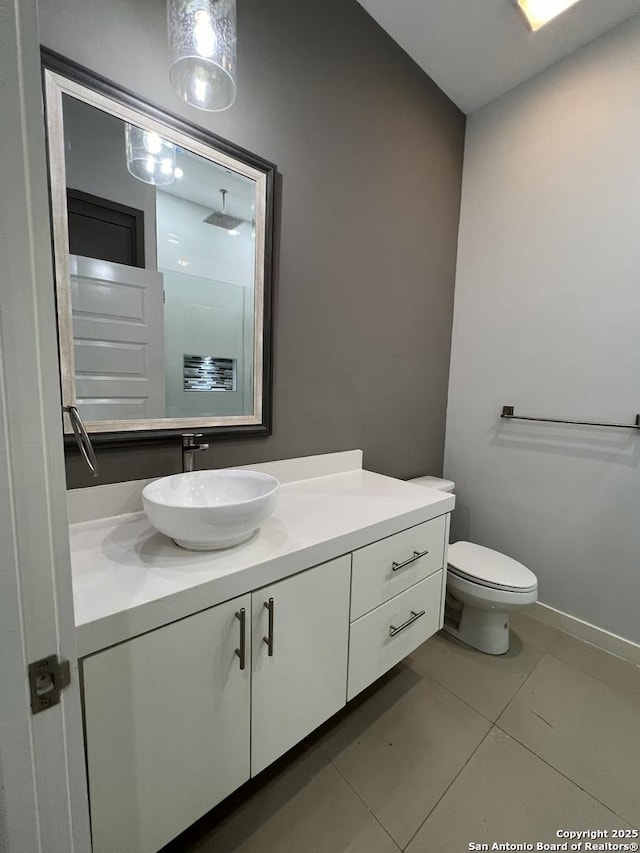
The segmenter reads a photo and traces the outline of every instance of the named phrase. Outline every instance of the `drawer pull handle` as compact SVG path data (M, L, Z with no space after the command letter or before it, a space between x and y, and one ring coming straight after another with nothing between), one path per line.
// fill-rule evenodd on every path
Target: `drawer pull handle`
M239 658L240 662L239 667L240 670L244 670L246 666L246 612L245 608L242 608L235 613L235 617L240 621L240 629L239 648L235 648L235 653Z
M422 552L414 551L413 556L404 561L400 563L394 562L392 564L392 571L396 571L405 567L416 561L429 553L430 551L426 550Z
M273 656L274 650L274 598L269 598L268 602L264 602L264 606L268 611L268 632L267 636L263 637L263 642L268 646L268 656Z
M395 636L414 622L421 617L425 615L425 610L418 612L411 610L411 617L406 621L397 627L392 625L390 626L389 635L391 637Z

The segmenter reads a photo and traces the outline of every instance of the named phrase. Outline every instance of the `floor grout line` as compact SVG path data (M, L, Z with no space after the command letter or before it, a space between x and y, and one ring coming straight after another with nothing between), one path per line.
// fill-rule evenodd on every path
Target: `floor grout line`
M552 764L542 756L512 733L503 728L496 722L495 727L528 751L532 755L568 781L584 793L604 807L619 819L633 828L627 819L619 814L609 805L601 800L590 791L581 785L574 779Z
M410 669L422 679L429 679L435 682L453 696L493 725L495 725L497 720L503 713L528 680L543 658L546 656L547 652L541 652L541 656L539 660L535 662L530 671L525 675L523 680L517 687L513 694L497 714L495 720L478 709L467 700L457 694L434 675L421 672L413 668Z
M462 766L429 811L409 840L403 850L407 850L415 838L429 818L433 813L460 775L465 769L475 754L490 734L496 724L492 724L489 729L481 739Z
M352 791L389 838L399 852L400 853L405 848L401 848L378 818L346 776L345 776L337 765L324 749L320 743L317 746L317 747Z
M466 766L495 725L495 721L483 714L435 678L411 669L422 681L430 679L456 700L462 702L465 706L478 715L489 724L488 730L472 751L465 762L422 821L405 846L400 848L395 840L377 817L333 760L324 749L321 743L317 745L321 752L333 766L369 812L389 837L400 852L406 850L430 815ZM399 665L408 666L403 661Z
M497 725L497 722L507 709L520 693L538 667L547 655L547 652L543 652L538 661L537 661L513 694L501 710L494 721L494 725Z
M580 790L604 807L618 818L628 824L627 819L620 815L609 805L600 800L597 796L577 782L577 781L552 764L512 733L506 730L499 722L500 718L517 696L537 667L541 664L545 657L550 657L555 660L559 660L548 650L534 667L521 686L516 692L512 698L502 711L494 724L498 729L518 743L529 752ZM593 677L579 668L561 660L560 662L581 674L589 677Z
M439 679L432 675L424 674L413 669L411 670L423 680L428 679L435 683L456 699L461 702L492 725L496 722L480 711L463 698L456 693L449 687L441 682Z

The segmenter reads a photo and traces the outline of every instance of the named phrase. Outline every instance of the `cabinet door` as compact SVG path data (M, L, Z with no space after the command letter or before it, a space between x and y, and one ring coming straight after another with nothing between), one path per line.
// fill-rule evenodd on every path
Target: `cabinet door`
M350 559L347 555L294 576L252 594L253 623L252 688L252 745L251 772L255 775L321 724L346 703L349 614ZM270 611L264 605L272 605L272 632L268 631ZM271 639L271 654L264 638Z
M83 665L86 738L94 853L154 853L249 778L250 690L250 594L169 625L85 659ZM235 651L240 645L240 621L235 614L245 608L247 663L243 671Z

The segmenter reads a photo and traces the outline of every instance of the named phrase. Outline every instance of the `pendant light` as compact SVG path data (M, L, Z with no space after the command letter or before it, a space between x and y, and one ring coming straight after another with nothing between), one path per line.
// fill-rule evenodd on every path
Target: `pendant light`
M143 182L157 186L164 186L172 184L176 177L176 146L164 139L156 132L144 130L136 126L126 123L125 128L125 141L127 168L132 175Z
M170 64L169 74L171 82L176 91L187 103L205 111L221 111L231 106L236 98L236 0L167 0L167 12Z

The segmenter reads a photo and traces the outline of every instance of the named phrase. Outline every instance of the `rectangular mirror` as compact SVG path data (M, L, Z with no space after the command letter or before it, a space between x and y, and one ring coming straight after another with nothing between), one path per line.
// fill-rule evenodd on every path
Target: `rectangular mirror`
M137 96L46 50L43 58L63 406L76 406L94 440L121 440L124 431L142 439L213 428L227 434L262 434L270 432L271 273L275 166L201 129L140 100Z

